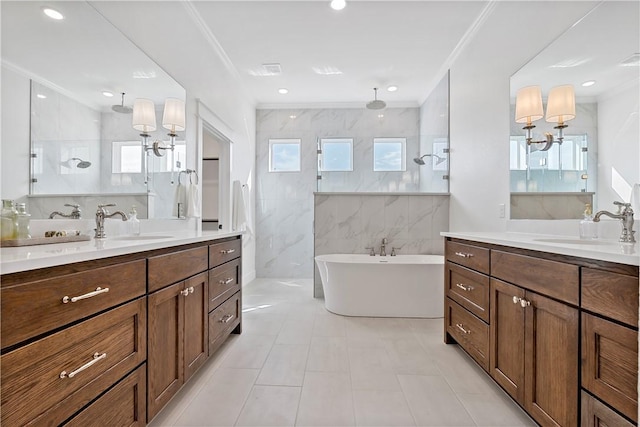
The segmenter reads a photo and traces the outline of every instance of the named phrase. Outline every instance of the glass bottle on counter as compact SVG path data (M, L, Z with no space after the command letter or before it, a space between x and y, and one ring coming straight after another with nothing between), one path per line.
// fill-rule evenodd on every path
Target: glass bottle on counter
M140 222L138 218L137 217L137 213L135 205L134 204L131 208L127 222L128 224L129 234L137 236L138 235L140 235Z
M4 199L2 201L2 209L0 212L0 240L8 240L17 238L17 232L18 228L17 223L17 212L15 209L13 201Z
M26 203L16 203L17 211L17 238L22 239L26 239L31 238L29 225L30 221L30 214L26 210Z

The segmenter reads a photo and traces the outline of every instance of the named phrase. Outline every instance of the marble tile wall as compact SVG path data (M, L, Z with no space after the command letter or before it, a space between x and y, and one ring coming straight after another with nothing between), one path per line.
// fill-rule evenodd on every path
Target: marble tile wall
M510 198L510 213L511 219L542 219L546 220L573 219L582 219L585 208L585 204L590 204L594 207L594 193L585 193L511 193Z
M145 193L140 193L136 194L110 194L74 195L49 195L27 196L27 210L31 214L33 219L47 219L53 210L69 214L73 208L63 206L66 204L79 204L83 219L94 219L98 204L104 204L115 203L116 207L109 208L111 211L120 210L128 214L134 204L138 213L137 217L140 219L145 219L149 218L148 206L153 208L153 195ZM153 217L153 211L150 216Z
M372 137L407 137L407 172L381 175L366 172L351 174L347 179L344 174L327 175L322 184L344 192L347 187L354 191L418 191L418 166L410 160L418 150L419 108L389 108L384 110L384 118L377 118L380 112L363 109L293 109L257 110L256 161L256 268L258 277L310 278L313 273L313 219L314 203L313 194L317 189L317 139L324 137L354 137L354 157L364 168L370 159L370 166L366 170L371 170L373 162L371 155ZM301 138L301 172L269 173L269 139L277 138Z
M449 230L449 196L445 194L441 195L400 195L316 194L314 207L315 213L315 221L314 225L315 241L314 247L315 255L335 253L367 253L365 247L373 247L378 255L382 239L388 238L387 251L388 255L395 246L399 254L443 254L444 244L440 232ZM314 294L317 298L323 296L322 287L318 271L315 267Z

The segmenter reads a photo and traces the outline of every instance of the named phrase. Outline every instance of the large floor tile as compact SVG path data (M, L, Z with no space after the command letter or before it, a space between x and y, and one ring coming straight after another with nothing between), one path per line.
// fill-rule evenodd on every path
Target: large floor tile
M355 426L355 417L353 405L353 397L348 374L342 373L323 373L307 372L304 380L296 422L296 426Z
M301 391L301 387L269 386L263 386L255 385L251 391L236 423L237 426L294 426Z
M403 394L401 391L371 390L354 390L353 394L356 425L361 426L413 426L415 423Z
M475 422L471 417L443 377L437 376L398 375L401 386L417 425L422 426L475 426Z
M489 427L510 426L536 426L537 424L532 421L523 410L521 410L503 391L499 390L493 393L477 394L459 394L458 397L478 426Z
M384 339L385 348L392 364L394 372L398 374L433 375L441 375L436 363L414 337L410 338L390 339Z
M302 386L309 347L308 345L277 345L276 343L273 347L255 383L263 385Z
M349 373L349 358L347 346L347 342L345 337L313 337L310 346L306 367L306 371L325 372L340 372Z
M313 330L313 336L330 337L346 337L346 323L343 317L337 315L329 314L325 315L320 314L316 315Z
M312 316L310 319L305 318L303 319L298 319L286 318L276 339L276 344L295 345L309 345L312 334L314 321Z

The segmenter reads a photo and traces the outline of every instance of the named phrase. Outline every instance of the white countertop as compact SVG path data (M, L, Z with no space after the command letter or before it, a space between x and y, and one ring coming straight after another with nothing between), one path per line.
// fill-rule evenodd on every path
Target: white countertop
M173 231L166 233L150 233L141 235L139 239L133 239L132 236L109 237L105 239L92 239L87 241L29 246L0 248L0 273L6 274L104 258L170 247L241 235L243 232L204 231L197 233L193 231Z
M551 253L612 262L637 266L640 265L640 249L638 241L634 244L624 244L614 240L597 239L593 240L582 240L576 237L568 236L504 232L441 232L442 236L513 247Z

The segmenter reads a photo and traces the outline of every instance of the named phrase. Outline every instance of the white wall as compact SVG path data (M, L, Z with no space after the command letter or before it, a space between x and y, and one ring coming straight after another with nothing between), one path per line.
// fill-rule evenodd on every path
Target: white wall
M579 2L497 2L495 8L473 38L464 48L450 69L450 111L451 147L450 168L451 174L450 231L506 231L507 225L509 198L509 133L511 118L509 112L509 77L519 68L594 6L597 2ZM499 218L499 203L507 207L505 218Z

